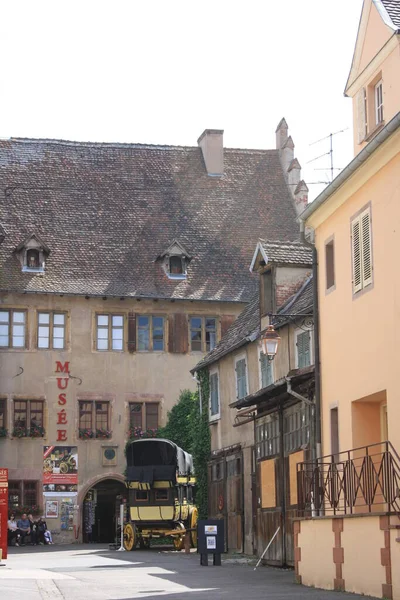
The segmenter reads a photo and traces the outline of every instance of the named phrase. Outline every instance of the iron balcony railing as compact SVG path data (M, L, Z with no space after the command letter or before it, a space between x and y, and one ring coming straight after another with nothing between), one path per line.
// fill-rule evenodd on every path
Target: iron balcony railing
M400 516L400 458L390 442L383 442L331 455L325 456L311 462L297 463L298 505L298 510L305 515L316 516L328 515L357 514L379 512L394 512Z

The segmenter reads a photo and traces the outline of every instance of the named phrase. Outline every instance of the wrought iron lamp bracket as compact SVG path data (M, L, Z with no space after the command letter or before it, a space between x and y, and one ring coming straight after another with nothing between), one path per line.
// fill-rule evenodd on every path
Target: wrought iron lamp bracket
M314 313L283 314L276 314L270 313L267 315L271 318L280 319L285 319L294 324L300 329L304 331L309 331L314 329ZM279 320L272 324L276 327L280 325Z

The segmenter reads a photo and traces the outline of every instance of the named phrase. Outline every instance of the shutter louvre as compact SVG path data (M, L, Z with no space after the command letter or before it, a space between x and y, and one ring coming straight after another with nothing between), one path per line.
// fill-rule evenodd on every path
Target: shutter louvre
M298 364L298 368L308 367L311 363L311 355L310 336L309 332L303 332L297 336L297 346Z
M372 267L371 236L370 217L370 213L369 209L360 215L361 228L362 250L362 282L364 288L372 283Z
M360 221L359 217L352 222L352 255L353 277L353 293L359 292L362 288L361 257L361 240Z
M131 353L135 352L136 348L136 314L133 312L129 312L128 317L128 351Z

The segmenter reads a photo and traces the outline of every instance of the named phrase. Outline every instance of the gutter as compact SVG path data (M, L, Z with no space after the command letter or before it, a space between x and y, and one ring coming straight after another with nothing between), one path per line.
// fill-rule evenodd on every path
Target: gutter
M379 146L387 140L400 126L400 111L389 122L363 149L343 170L333 181L301 214L299 218L303 226L306 220L325 202L346 182L349 177L353 174L366 162Z

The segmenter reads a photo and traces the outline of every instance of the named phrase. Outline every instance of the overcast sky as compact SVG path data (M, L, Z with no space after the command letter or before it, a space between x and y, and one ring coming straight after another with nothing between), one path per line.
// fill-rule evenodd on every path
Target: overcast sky
M0 46L1 64L0 137L56 138L73 140L185 145L195 145L204 128L223 128L225 147L275 148L275 128L282 116L286 117L295 145L295 154L299 160L312 197L323 188L310 182L329 180L329 170L313 170L329 166L329 156L308 165L311 159L329 151L329 140L310 146L315 141L339 130L348 129L334 137L334 167L344 167L352 158L351 100L343 97L343 92L350 67L363 0L118 0L40 1L1 0L0 5Z

